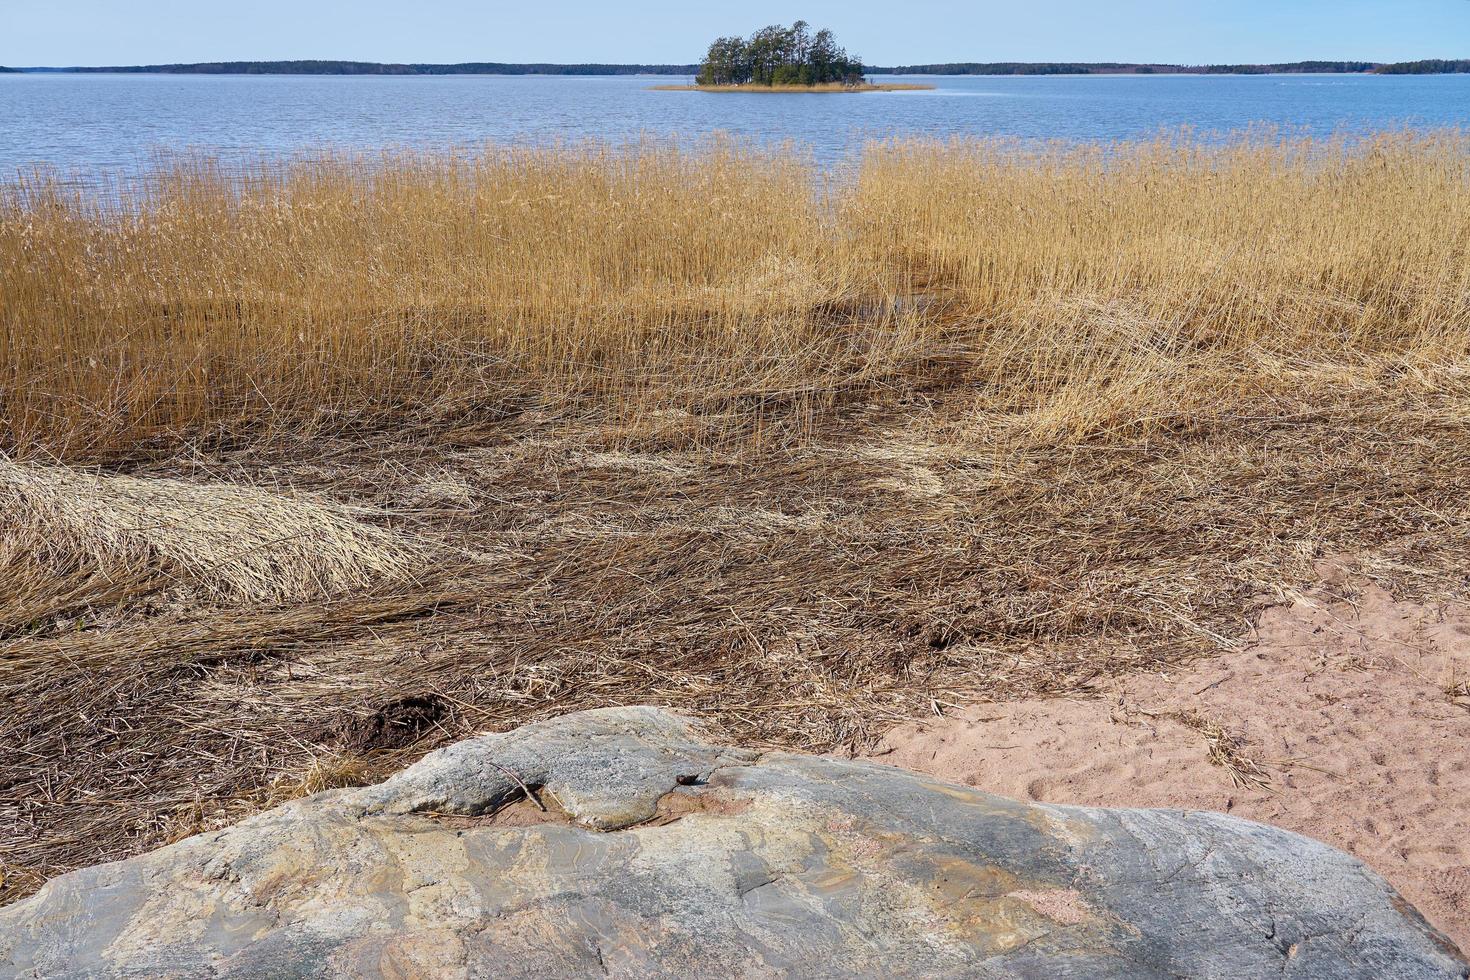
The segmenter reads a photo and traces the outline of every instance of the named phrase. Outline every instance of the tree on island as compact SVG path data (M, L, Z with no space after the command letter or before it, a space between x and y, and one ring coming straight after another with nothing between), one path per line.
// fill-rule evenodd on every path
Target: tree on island
M863 81L864 67L860 59L851 56L837 44L831 30L822 29L813 34L807 22L798 20L790 28L774 25L763 28L746 39L736 36L718 38L710 46L706 56L699 66L698 85L812 86L822 84L860 85Z

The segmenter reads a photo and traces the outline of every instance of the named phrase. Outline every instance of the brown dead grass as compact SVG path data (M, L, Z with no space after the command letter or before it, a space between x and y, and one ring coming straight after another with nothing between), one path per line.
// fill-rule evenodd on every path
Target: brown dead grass
M94 609L111 608L157 591L165 584L146 566L117 564L106 568L57 551L43 534L16 528L0 534L0 581L5 584L0 596L0 641L26 632L51 630L69 616Z
M703 715L743 742L823 749L866 746L896 721L982 699L1088 692L1101 677L1176 664L1235 643L1259 605L1294 594L1323 554L1354 554L1377 583L1414 597L1463 596L1470 585L1470 415L1467 152L1461 136L1443 134L1348 145L1260 143L1216 149L1184 145L1033 151L974 144L874 148L853 180L822 183L799 159L717 147L693 157L664 149L512 152L462 160L318 161L229 181L203 168L171 173L122 218L35 182L0 194L0 337L8 493L0 551L0 699L24 709L0 717L0 843L10 899L55 874L228 821L343 771L383 773L452 738L590 706L657 702Z
M1269 790L1271 783L1271 775L1267 767L1245 753L1241 738L1227 730L1218 722L1202 716L1195 712L1174 712L1166 715L1196 732L1206 741L1208 762L1225 770L1234 786L1250 790Z
M1378 582L1416 596L1464 595L1470 576L1470 477L1463 389L1416 394L1399 379L1375 395L1347 392L1315 406L1239 402L1229 414L1178 431L1051 445L1019 443L1009 427L977 424L984 396L963 388L912 392L881 409L868 400L790 442L702 447L679 418L639 432L533 416L405 444L393 436L315 443L310 455L287 444L236 466L255 483L307 483L382 510L448 549L491 551L495 558L436 563L416 581L320 601L247 607L123 608L101 625L41 627L0 644L0 697L28 708L0 721L0 820L8 863L45 875L149 847L185 826L203 830L270 804L281 772L301 773L322 757L357 756L381 774L454 737L587 707L654 702L705 715L745 744L827 749L866 746L896 722L984 699L1086 692L1108 675L1171 665L1235 642L1258 604L1292 594L1322 554L1357 553ZM909 466L928 470L916 489Z

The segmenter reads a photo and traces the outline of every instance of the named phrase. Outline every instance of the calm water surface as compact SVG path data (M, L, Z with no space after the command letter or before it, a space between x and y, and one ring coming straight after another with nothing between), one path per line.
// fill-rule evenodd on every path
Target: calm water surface
M651 85L685 80L665 77L461 76L419 77L46 75L0 75L0 180L39 163L85 173L138 170L159 151L204 150L233 161L321 148L448 147L493 142L548 142L592 138L620 141L646 136L692 138L720 130L764 141L793 140L809 146L823 159L839 158L869 138L899 135L992 135L1080 140L1144 137L1185 126L1211 135L1263 124L1321 133L1462 125L1470 121L1470 76L1155 76L949 77L922 79L938 86L933 92L820 95L740 95L649 91Z

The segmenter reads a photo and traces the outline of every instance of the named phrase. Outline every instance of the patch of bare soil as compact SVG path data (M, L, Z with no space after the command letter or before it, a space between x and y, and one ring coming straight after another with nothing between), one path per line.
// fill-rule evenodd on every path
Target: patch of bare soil
M1254 634L1232 651L1183 669L1123 676L1107 684L1105 697L1088 700L1052 699L975 706L951 718L907 724L888 734L873 758L1022 799L1081 805L1209 809L1292 829L1340 848L1367 862L1461 947L1470 949L1470 699L1470 606L1397 601L1385 590L1356 580L1340 562L1320 564L1326 590L1262 612Z

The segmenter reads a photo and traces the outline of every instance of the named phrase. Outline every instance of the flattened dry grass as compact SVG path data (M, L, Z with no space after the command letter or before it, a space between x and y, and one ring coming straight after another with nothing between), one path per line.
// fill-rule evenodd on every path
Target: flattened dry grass
M27 708L0 718L0 900L27 893L48 876L218 825L291 794L387 771L450 739L585 707L655 702L702 714L741 741L825 750L868 746L892 723L978 699L1086 693L1101 676L1169 666L1239 642L1255 607L1309 588L1317 557L1350 554L1377 583L1424 600L1464 600L1470 590L1470 183L1467 139L1451 133L1330 144L1268 140L1214 147L1172 141L1102 150L970 143L874 146L851 173L820 175L797 156L738 148L518 151L450 159L318 160L228 178L198 163L158 176L149 194L100 208L45 180L0 193L0 362L5 446L0 534L0 700Z
M0 458L0 511L6 522L0 529L0 546L15 555L50 556L52 567L78 574L128 579L130 570L148 568L154 577L197 592L211 603L291 603L353 591L409 577L427 562L427 548L402 535L363 522L348 509L294 495L231 484L196 484L175 479L86 474L66 467L19 464Z
M318 483L442 538L454 551L494 551L495 561L439 561L414 581L320 601L247 607L136 608L94 628L33 631L0 643L0 697L28 708L0 720L0 840L21 894L50 874L141 850L271 805L284 787L310 784L322 758L356 773L384 773L451 739L586 707L654 702L701 714L744 743L823 750L866 747L897 722L985 699L1086 693L1101 677L1139 669L1159 670L1239 641L1256 606L1309 588L1315 558L1352 553L1374 580L1406 596L1466 600L1470 576L1470 422L1467 378L1441 388L1396 378L1373 390L1315 392L1313 401L1248 400L1187 427L1067 443L1022 440L1012 422L993 425L990 395L954 384L851 405L798 439L704 446L678 417L638 429L528 416L405 444L396 434L280 446L253 462L255 483Z
M161 588L163 583L146 568L121 566L103 567L59 553L44 535L17 526L0 533L0 635L0 641L29 632L50 630L62 619L76 613L115 607L127 601L134 601Z

